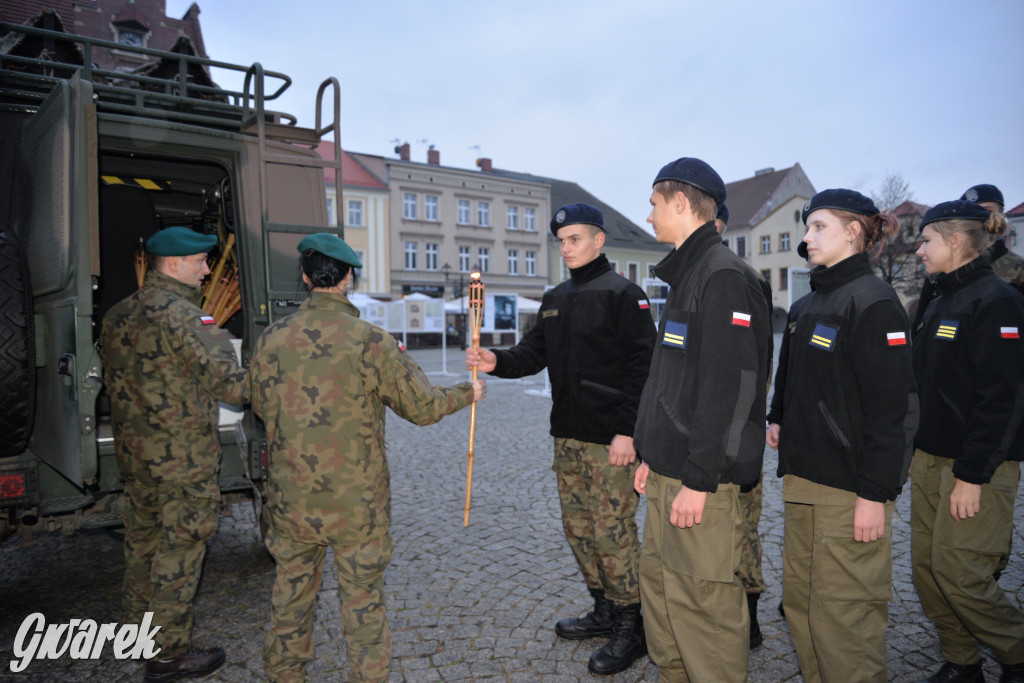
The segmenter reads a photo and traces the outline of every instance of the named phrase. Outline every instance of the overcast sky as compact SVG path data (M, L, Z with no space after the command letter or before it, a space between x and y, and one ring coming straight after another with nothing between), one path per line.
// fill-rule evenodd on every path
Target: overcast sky
M266 69L288 73L295 83L273 108L296 114L300 125L313 127L316 89L330 75L340 80L342 99L342 145L348 150L394 158L394 139L411 143L413 161L425 161L428 143L440 151L441 165L474 169L476 156L491 157L495 167L574 181L643 226L653 177L662 165L681 156L698 156L715 167L727 183L749 177L758 169L800 164L817 190L840 186L877 194L886 175L900 172L917 201L929 205L958 197L972 184L987 182L1001 187L1009 208L1024 201L1024 2L1017 0L749 1L645 0L641 2L526 0L465 2L297 0L198 0L206 49L213 59L241 64L259 61ZM167 15L183 17L190 0L167 0ZM235 85L215 72L221 85Z

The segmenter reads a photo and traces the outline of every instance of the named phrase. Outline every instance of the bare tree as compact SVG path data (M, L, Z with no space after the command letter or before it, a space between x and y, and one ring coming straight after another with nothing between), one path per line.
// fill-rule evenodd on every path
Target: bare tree
M901 294L915 296L920 293L923 281L923 274L919 267L915 252L919 243L918 226L927 207L913 202L913 194L900 172L889 172L884 178L877 194L872 192L871 198L882 211L894 213L900 221L900 228L897 234L886 239L879 248L872 253L871 262L878 276L891 285Z

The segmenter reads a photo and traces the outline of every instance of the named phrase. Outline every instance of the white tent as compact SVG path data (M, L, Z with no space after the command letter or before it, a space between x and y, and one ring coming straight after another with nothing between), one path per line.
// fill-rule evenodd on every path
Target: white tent
M524 297L520 295L516 295L516 308L519 314L536 314L539 310L540 302ZM464 296L460 299L454 299L445 303L445 310L450 313L459 312L463 312L468 310L468 296Z

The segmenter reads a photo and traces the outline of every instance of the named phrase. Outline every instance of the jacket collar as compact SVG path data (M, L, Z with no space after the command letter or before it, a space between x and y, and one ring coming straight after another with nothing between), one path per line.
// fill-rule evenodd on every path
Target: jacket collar
M712 248L724 246L721 237L716 229L714 221L709 221L695 231L677 248L664 257L653 269L656 276L672 286L678 286L687 273L691 271L702 257Z
M937 275L935 279L935 284L938 294L947 295L993 271L987 254L981 254L973 260L951 272Z
M594 260L576 269L570 269L570 278L574 284L579 285L589 281L606 272L611 270L610 264L606 256L602 253L597 256Z
M345 295L319 291L312 291L303 302L302 307L315 310L337 311L358 318L359 316L359 311L348 299Z
M203 293L201 288L191 285L185 283L159 271L153 270L149 270L146 274L144 282L144 286L168 290L173 292L186 299L197 306L199 306L202 300Z
M810 276L811 285L813 290L826 292L839 287L857 278L872 274L872 270L866 253L861 252L853 255L828 268L820 266L811 271Z

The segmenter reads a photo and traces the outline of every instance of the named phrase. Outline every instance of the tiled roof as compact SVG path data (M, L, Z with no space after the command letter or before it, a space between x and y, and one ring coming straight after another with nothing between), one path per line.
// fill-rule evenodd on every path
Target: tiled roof
M907 200L902 203L894 209L892 213L899 218L914 216L922 218L929 207L926 205Z
M386 184L357 159L342 149L342 186L367 188L372 189L387 190ZM334 144L330 141L322 141L316 150L323 159L334 159ZM325 173L326 182L333 185L336 181L334 169L326 168Z
M1004 213L1007 216L1015 216L1024 215L1024 203L1022 203Z
M727 194L726 204L730 212L729 228L753 227L777 208L794 196L809 198L814 195L814 189L798 163L791 167L777 171L772 170L744 179L726 184Z

